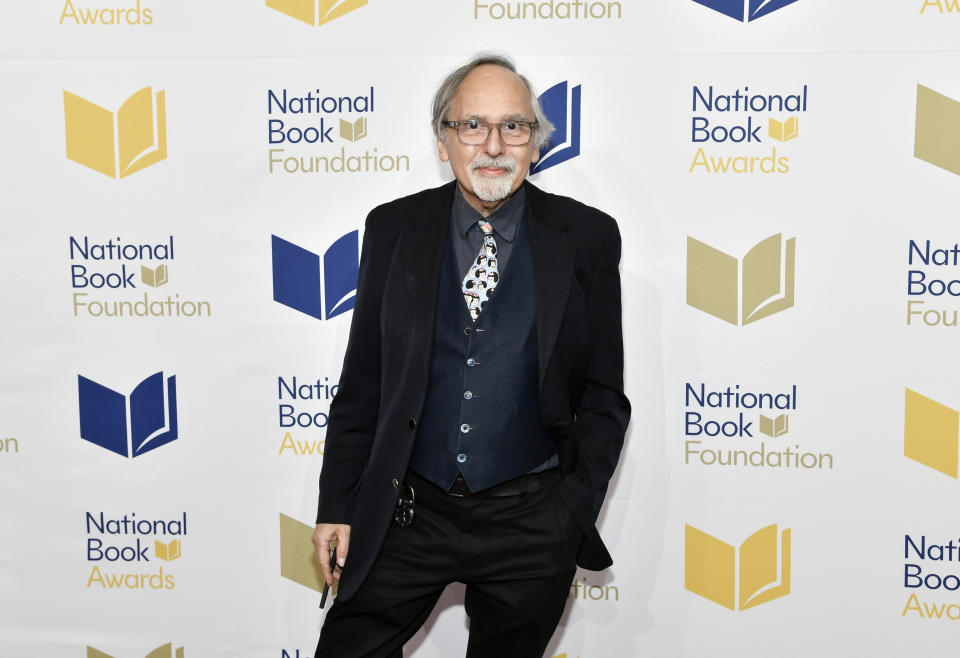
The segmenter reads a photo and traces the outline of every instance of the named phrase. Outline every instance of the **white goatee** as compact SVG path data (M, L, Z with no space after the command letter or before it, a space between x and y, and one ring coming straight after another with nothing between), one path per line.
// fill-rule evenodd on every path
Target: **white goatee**
M486 202L498 202L508 197L511 191L517 166L516 160L508 155L493 157L479 153L470 164L470 174L474 192L478 198ZM481 174L476 170L488 167L505 169L505 174L493 177Z

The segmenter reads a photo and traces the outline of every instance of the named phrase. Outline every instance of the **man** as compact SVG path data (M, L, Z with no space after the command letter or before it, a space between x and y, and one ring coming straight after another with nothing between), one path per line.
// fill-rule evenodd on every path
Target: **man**
M338 594L322 630L315 657L402 656L402 646L426 620L447 583L466 583L465 606L470 619L468 657L541 657L559 621L576 568L603 569L613 563L594 526L621 448L631 408L622 390L623 363L619 272L620 236L613 219L571 199L544 193L524 180L552 130L530 85L506 58L482 55L449 75L435 95L433 117L440 159L450 164L457 181L376 207L366 220L354 317L337 395L331 406L321 477L318 516L313 540L327 583L339 578Z

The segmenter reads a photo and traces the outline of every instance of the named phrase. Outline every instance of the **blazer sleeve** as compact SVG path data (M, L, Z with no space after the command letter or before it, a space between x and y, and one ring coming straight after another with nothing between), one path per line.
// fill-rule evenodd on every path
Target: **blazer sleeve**
M586 374L583 390L576 408L572 430L577 452L576 467L566 477L566 486L577 492L571 501L576 509L572 510L577 518L589 521L591 526L596 522L610 480L618 463L631 411L630 404L623 390L623 371L624 367L620 273L621 238L616 223L612 221L603 242L591 282L587 303L588 331Z
M380 400L380 372L381 354L380 313L387 256L379 250L385 241L376 237L379 209L375 209L367 216L362 244L356 297L348 342L337 392L331 404L319 484L317 523L350 524L354 498L368 460L376 430Z

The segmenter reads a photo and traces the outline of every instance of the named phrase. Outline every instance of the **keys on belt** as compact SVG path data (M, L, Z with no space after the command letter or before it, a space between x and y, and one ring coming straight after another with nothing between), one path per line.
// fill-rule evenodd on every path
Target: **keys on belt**
M407 527L411 525L414 519L415 505L415 492L412 486L405 484L400 489L396 507L394 511L393 520L401 527Z

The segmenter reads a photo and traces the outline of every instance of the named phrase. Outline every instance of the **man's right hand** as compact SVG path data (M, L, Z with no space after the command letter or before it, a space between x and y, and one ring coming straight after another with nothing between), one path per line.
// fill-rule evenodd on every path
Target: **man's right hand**
M330 543L336 541L336 549L337 565L342 569L345 564L349 546L350 525L342 524L317 524L312 538L318 561L321 566L325 581L328 585L332 586L335 579L339 579L340 575L331 564Z

